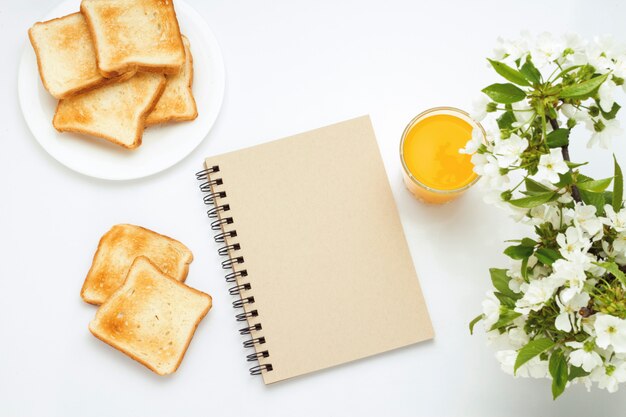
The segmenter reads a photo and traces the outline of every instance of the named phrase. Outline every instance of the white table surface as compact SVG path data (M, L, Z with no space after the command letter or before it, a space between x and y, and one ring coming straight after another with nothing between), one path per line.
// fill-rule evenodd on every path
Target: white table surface
M414 200L402 186L398 156L398 141L405 124L419 111L439 104L468 108L477 91L497 78L484 64L497 35L514 36L521 30L562 32L576 31L586 36L607 33L626 39L625 3L617 1L491 1L422 2L412 1L254 1L189 1L204 16L221 44L226 65L227 85L223 111L206 141L189 157L171 169L150 178L128 182L106 182L81 176L60 165L43 151L28 131L18 106L16 86L17 64L27 40L27 28L55 5L55 1L3 0L0 4L0 115L0 416L166 416L292 415L557 416L623 415L626 388L615 395L574 387L553 403L548 380L515 380L501 371L481 332L470 337L466 323L480 312L483 295L489 287L488 267L506 265L503 241L523 234L503 213L482 203L477 189L458 202L442 207L425 206ZM252 145L367 113L371 115L395 197L437 335L433 341L266 387L259 378L249 376L233 310L194 176L204 156ZM86 328L96 309L82 302L78 294L99 238L113 223L134 222L180 239L196 254L187 283L213 295L214 307L200 325L180 369L170 377L159 377L93 337ZM574 159L592 159L591 174L609 176L611 168L606 152L588 152L580 142L570 150ZM624 166L626 159L625 136L615 149Z

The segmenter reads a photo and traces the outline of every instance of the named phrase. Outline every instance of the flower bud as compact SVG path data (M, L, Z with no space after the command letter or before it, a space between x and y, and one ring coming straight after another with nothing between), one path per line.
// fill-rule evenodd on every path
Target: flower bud
M591 106L589 109L589 115L592 117L596 117L600 114L600 110L599 107L595 106Z
M605 125L600 118L599 120L595 121L593 126L595 131L598 132L600 132L604 130L605 129Z
M501 199L504 201L510 201L512 197L512 191L510 190L506 190L500 194Z
M572 129L577 123L575 119L570 118L570 119L567 120L567 127L568 129Z
M486 107L486 112L490 113L491 112L495 112L497 109L497 103L493 102L489 102Z

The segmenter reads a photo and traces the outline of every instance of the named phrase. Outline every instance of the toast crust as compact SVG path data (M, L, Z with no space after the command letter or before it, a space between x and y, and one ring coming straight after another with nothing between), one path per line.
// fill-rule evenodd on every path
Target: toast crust
M58 101L52 123L55 129L60 132L70 132L84 134L101 138L109 141L115 144L131 150L138 148L142 143L142 139L145 126L145 120L148 115L154 108L165 88L166 80L162 74L159 86L153 93L149 103L143 110L139 117L139 121L132 144L123 143L116 138L103 132L86 128L80 126L62 125L57 120L62 105L62 101ZM86 92L89 93L96 90ZM106 86L101 88L107 88Z
M103 86L109 83L121 82L133 76L135 72L130 72L111 78L107 78L101 75L98 77L92 77L80 85L73 88L65 89L61 91L56 91L50 84L43 68L43 61L41 48L34 34L34 30L36 26L64 20L76 15L80 15L80 11L68 15L41 22L36 22L28 31L29 39L35 54L40 78L45 89L54 97L59 100Z
M210 295L188 286L162 273L159 268L146 257L141 256L136 258L128 272L125 282L111 295L110 300L115 300L115 298L121 296L127 290L128 278L136 267L141 263L147 263L161 276L177 286L193 293L206 299L207 303L205 308L197 314L196 320L192 324L190 330L181 351L177 361L169 371L162 371L150 362L137 355L132 351L126 348L123 343L118 343L114 340L98 333L100 321L96 324L98 317L98 312L94 319L90 322L89 327L90 332L97 338L112 347L120 351L157 374L163 376L173 373L177 370L182 362L197 328L199 324L212 307L212 298ZM98 311L102 308L107 306L103 305Z
M187 85L187 93L192 104L194 112L187 115L171 113L160 117L155 115L155 111L158 107L159 102L155 105L155 109L147 115L145 122L146 127L158 124L173 122L191 121L196 119L198 117L198 113L196 104L192 89L194 71L193 62L193 56L190 49L190 45L188 39L183 35L182 35L184 47L185 47L185 62L180 70L181 71L188 66L189 76L189 81ZM170 76L171 75L166 76L166 81ZM165 87L167 89L167 82Z
M96 23L88 8L82 0L80 7L80 11L83 15L86 21L94 43L99 70L102 75L107 78L114 78L126 72L150 72L164 74L177 74L184 62L184 53L182 59L176 64L171 64L156 65L143 62L130 60L125 62L120 62L107 67L101 52L104 46L97 33ZM171 22L174 26L174 31L179 35L176 39L178 44L177 47L182 51L184 47L180 33L180 29L177 18L175 9L171 0L169 10L171 14ZM165 1L166 6L169 3Z
M188 276L189 266L193 259L193 253L184 245L180 242L170 237L140 226L125 224L118 224L109 229L101 238L93 257L91 266L87 274L80 292L81 298L86 302L93 305L101 305L104 300L96 294L93 297L89 294L97 280L98 268L101 266L97 263L99 258L107 248L104 246L109 245L110 235L118 228L129 228L137 229L148 234L152 234L159 238L163 239L175 247L180 245L186 250L184 254L186 257L179 276L172 278L180 282L184 282ZM128 271L123 278L126 279ZM131 263L128 270L132 267Z

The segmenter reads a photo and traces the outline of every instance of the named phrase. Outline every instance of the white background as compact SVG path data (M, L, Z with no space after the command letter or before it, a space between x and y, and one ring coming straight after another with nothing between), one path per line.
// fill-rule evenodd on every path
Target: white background
M0 365L0 416L90 415L109 416L347 415L506 416L580 416L624 414L626 388L615 395L574 387L553 403L548 381L515 380L501 371L481 332L470 337L466 323L480 312L483 295L489 286L488 267L506 265L503 240L520 237L522 233L503 213L484 204L477 189L461 200L443 207L426 206L412 199L401 183L397 144L405 124L420 111L439 104L468 108L479 90L496 79L484 61L498 35L515 36L520 30L564 32L575 31L587 36L609 32L624 40L626 31L623 21L626 6L617 1L482 1L434 2L400 1L190 1L211 26L221 44L226 65L227 85L223 110L207 140L184 162L152 178L122 183L95 180L76 174L49 157L29 134L19 109L16 88L17 62L27 42L27 28L56 5L52 2L28 0L0 2L1 63L0 68ZM205 156L259 143L367 113L371 115L392 187L437 335L432 341L268 387L249 374L232 308L194 175ZM96 309L82 302L78 294L99 238L113 223L132 222L178 238L196 254L187 283L213 295L214 307L200 325L178 373L161 378L94 338L86 328ZM574 160L592 159L591 175L611 175L610 155L601 151L587 152L581 142L571 149ZM614 149L626 166L625 135Z

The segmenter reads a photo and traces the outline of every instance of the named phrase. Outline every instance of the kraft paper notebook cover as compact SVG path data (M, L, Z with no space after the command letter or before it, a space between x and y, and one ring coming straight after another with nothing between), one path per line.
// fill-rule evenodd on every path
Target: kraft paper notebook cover
M233 305L241 310L236 318L242 322L241 333L251 335L244 345L250 352L247 359L259 363L250 370L254 374L261 374L268 384L433 338L433 330L405 238L369 117L362 117L268 143L206 159L206 169L198 174L206 203L215 205L208 211L224 259L223 268L232 270L225 279L232 284L231 294L237 295Z

